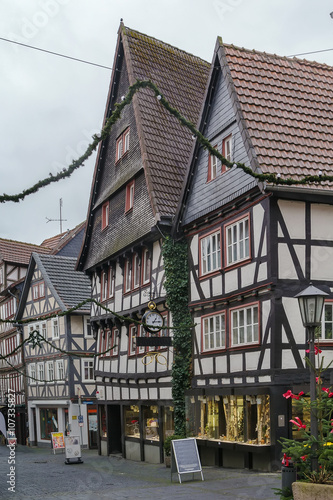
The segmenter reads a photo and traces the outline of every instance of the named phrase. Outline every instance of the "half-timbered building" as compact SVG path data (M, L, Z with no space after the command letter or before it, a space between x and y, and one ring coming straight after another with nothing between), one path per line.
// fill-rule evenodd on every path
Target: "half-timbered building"
M8 399L15 400L15 431L18 444L26 444L26 417L23 354L20 348L11 356L7 356L20 346L22 342L22 337L20 332L15 326L13 322L24 280L27 270L31 253L34 251L49 253L50 249L46 247L10 240L0 239L0 320L0 355L2 356L0 360L0 410L7 419L8 404ZM6 323L5 319L11 321Z
M295 295L311 283L328 293L318 340L327 364L333 359L333 305L331 292L333 288L333 202L331 185L320 181L320 176L332 175L332 138L333 114L330 106L333 96L333 68L313 62L276 56L226 45L218 38L210 75L210 81L198 126L211 143L228 161L244 163L253 173L274 174L273 178L258 180L239 167L228 168L198 142L194 147L177 216L178 236L183 235L188 241L190 265L190 306L195 326L193 338L193 371L192 388L187 395L187 419L189 436L197 437L203 463L260 469L277 469L281 464L279 438L291 436L292 400L282 397L289 388L295 393L309 390L309 370L304 362L308 345ZM306 175L318 176L316 184L286 186L273 181L288 178L297 181ZM327 385L333 382L332 369L324 374Z
M163 318L163 326L173 326L168 309L163 285L164 277L161 246L164 236L169 234L193 140L189 131L161 105L158 99L150 89L141 89L134 96L133 100L123 109L121 117L114 125L108 138L102 142L98 154L92 187L86 234L78 266L91 277L93 298L97 301L92 308L91 319L97 338L98 359L95 372L99 403L100 454L119 452L129 459L159 462L164 459L162 446L164 437L173 433L173 406L171 388L172 349L165 348L165 340L155 341L155 347L141 345L145 331L140 323L150 301L154 303L158 312ZM151 80L170 103L192 122L197 122L210 66L200 59L153 38L120 25L105 117L106 122L136 80ZM167 337L169 331L164 328L158 333Z
M16 319L20 320L23 333L25 354L30 444L49 446L52 432L61 432L79 436L83 446L96 447L97 411L95 404L94 359L95 342L90 327L90 304L83 301L90 298L90 281L83 273L75 271L76 258L53 255L44 255L33 253L30 262L17 312ZM37 334L41 339L37 342L30 339ZM78 426L82 419L83 426Z

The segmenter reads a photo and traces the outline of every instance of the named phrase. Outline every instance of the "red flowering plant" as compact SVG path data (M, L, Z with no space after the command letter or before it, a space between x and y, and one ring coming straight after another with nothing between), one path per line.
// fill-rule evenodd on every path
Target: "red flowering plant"
M285 398L295 400L294 406L299 416L297 416L290 420L297 432L298 439L293 439L281 438L283 457L282 462L286 467L292 463L297 467L298 480L322 483L333 481L333 389L330 387L323 386L323 372L331 366L332 362L324 368L324 357L319 358L322 351L315 345L315 352L318 368L312 367L316 373L316 397L314 401L310 402L310 397L302 392L295 394L290 390L283 394ZM310 417L313 411L318 421L318 436L311 435L310 422ZM313 458L318 459L318 470L313 470ZM307 356L306 359L307 366L312 366Z

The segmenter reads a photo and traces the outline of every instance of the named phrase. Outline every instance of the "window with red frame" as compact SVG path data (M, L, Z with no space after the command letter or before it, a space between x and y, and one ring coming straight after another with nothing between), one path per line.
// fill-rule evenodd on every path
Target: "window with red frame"
M136 252L133 257L133 287L134 289L139 287L140 285L140 258L138 254Z
M116 142L116 162L118 162L124 155L129 149L129 143L130 131L128 127L120 136L119 136Z
M102 271L101 274L101 301L104 301L114 296L114 276L113 267L111 266L107 269Z
M105 356L106 355L101 353L104 353L106 351L107 339L107 331L102 329L100 330L99 347L99 352L101 356Z
M222 140L222 153L223 157L227 159L228 161L232 161L232 136L231 134ZM226 171L226 165L222 164L222 173Z
M104 230L109 224L109 200L102 205L102 222L101 229Z
M137 330L137 326L135 325L130 325L129 328L129 338L128 355L131 356L135 355L137 352L136 340Z
M217 157L209 153L208 164L208 173L207 180L208 182L216 178L217 172ZM214 148L217 149L217 145L214 146Z
M144 248L143 250L142 259L143 266L142 267L142 284L145 285L149 283L150 282L151 264L151 257L148 248Z
M134 189L135 183L133 179L132 181L127 184L126 187L125 207L125 212L126 212L130 211L133 207L134 203Z
M119 330L115 327L113 327L111 331L110 337L111 339L111 343L110 347L112 347L111 351L110 352L110 356L117 356L119 352Z
M44 297L45 295L44 286L44 282L42 281L32 286L32 290L33 300L37 300Z
M124 292L126 293L130 291L131 291L131 280L132 272L131 265L131 261L128 257L125 261L124 268Z

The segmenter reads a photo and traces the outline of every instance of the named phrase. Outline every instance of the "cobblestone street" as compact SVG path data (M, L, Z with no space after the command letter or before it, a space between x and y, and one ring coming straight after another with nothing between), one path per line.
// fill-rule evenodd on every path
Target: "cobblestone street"
M212 500L220 498L227 500L273 500L277 498L272 488L279 488L281 484L281 476L277 473L268 474L241 470L203 467L204 482L197 473L193 481L191 475L184 476L180 485L177 474L173 474L173 483L170 472L162 463L157 465L124 460L121 456L101 457L93 450L82 450L83 464L65 465L65 455L59 452L54 456L49 449L41 449L18 446L15 455L15 492L8 491L10 466L8 463L9 451L5 446L0 446L0 499L5 500L54 499L63 500L77 499L85 500L112 499L116 500L131 499L152 499L165 500L198 499Z

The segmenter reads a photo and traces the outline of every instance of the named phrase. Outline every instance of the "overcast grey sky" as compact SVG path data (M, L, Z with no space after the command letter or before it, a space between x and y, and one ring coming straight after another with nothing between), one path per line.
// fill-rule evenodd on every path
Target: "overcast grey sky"
M211 62L217 35L221 36L224 42L281 55L290 55L333 48L333 20L329 15L333 10L333 0L293 0L45 0L0 0L0 37L107 66L112 66L120 19L124 19L125 25L171 44ZM65 167L85 150L93 134L101 129L111 71L27 48L0 40L0 146L0 193L15 194ZM40 244L44 239L59 233L59 222L46 222L46 218L59 220L59 199L63 198L63 229L72 228L86 218L95 157L70 178L43 189L19 203L8 202L0 205L0 237ZM333 51L303 57L333 66Z

